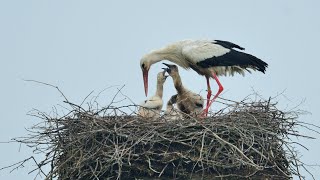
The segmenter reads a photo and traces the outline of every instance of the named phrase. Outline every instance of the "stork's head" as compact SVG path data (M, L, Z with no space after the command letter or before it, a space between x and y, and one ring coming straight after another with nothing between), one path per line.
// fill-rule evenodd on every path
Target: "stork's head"
M165 60L165 59L170 60L168 54L170 54L170 51L168 51L168 48L160 48L162 49L154 50L148 53L143 56L140 62L140 66L142 70L143 74L144 83L145 93L147 97L148 89L148 73L151 66L156 63L160 61ZM168 57L169 59L167 59Z
M162 63L168 67L169 68L163 68L167 73L168 71L168 73L171 77L175 77L175 76L179 75L178 67L176 66L177 65Z
M145 92L146 97L148 93L148 73L151 66L153 64L157 62L162 60L163 59L156 51L152 51L152 52L147 54L143 56L140 62L140 65L143 75L144 84Z

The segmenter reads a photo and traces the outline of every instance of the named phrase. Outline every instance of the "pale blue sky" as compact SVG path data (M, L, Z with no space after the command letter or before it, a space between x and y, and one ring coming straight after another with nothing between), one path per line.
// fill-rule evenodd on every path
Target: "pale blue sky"
M197 1L189 2L180 0L176 1L165 0L159 1L106 1L58 0L52 1L0 0L0 80L1 84L0 103L2 124L0 134L0 141L7 141L14 137L26 135L25 127L29 127L39 121L26 115L29 110L36 108L49 113L52 106L60 104L63 99L54 89L22 81L22 79L33 79L57 85L72 102L79 103L93 90L97 92L111 85L126 85L123 92L137 103L144 100L142 77L139 66L140 57L152 49L158 48L175 41L185 39L214 39L227 40L245 47L246 51L266 61L269 65L266 74L257 72L247 76L221 77L220 79L225 88L223 98L240 100L252 92L252 87L266 98L276 95L285 90L285 99L283 95L279 106L283 108L295 106L305 99L300 108L309 111L312 115L301 116L300 120L319 125L320 87L318 78L320 30L320 1L277 0L261 1L252 0L236 1ZM19 153L19 144L0 144L0 167L13 163L31 155L24 145ZM190 90L199 91L206 89L205 79L194 72L180 70L184 83ZM304 163L318 164L319 140L307 141L301 139L300 143L304 144L311 150L307 151L300 149ZM10 174L6 171L0 172L0 179L33 179L34 175L26 175L32 166ZM162 66L160 64L152 67L149 82L149 95L154 93L156 75ZM175 92L170 81L165 84L164 101ZM310 168L316 178L320 178L320 168ZM111 91L103 96L114 96ZM216 84L212 80L213 90ZM100 99L102 104L108 101Z

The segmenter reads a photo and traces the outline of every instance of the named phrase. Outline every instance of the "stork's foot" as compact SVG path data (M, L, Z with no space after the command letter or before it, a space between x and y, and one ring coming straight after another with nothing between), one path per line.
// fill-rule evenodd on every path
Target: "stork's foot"
M206 118L208 114L208 108L207 108L203 110L200 116L202 118Z

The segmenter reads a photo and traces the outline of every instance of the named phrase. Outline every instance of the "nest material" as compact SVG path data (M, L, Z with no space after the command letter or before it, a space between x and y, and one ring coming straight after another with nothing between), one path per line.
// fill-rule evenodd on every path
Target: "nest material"
M36 150L46 154L46 158L39 164L37 168L50 164L50 172L46 175L47 179L53 178L64 179L186 179L262 179L289 179L294 175L300 176L296 155L290 142L288 135L300 136L294 127L299 124L297 112L284 112L277 109L276 104L261 100L248 102L233 102L219 112L204 119L185 118L176 120L172 120L167 116L156 119L147 119L123 113L117 115L122 109L109 106L103 109L95 110L85 110L77 105L70 113L62 117L51 117L44 113L37 112L36 116L41 118L45 121L33 127L33 136L26 138L18 139L17 141L28 144Z

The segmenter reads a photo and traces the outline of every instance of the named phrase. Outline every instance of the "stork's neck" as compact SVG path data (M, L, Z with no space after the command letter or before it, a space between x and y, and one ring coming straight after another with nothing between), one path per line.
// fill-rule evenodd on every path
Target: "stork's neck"
M163 60L167 60L179 65L180 66L184 68L188 68L188 66L187 62L184 61L183 57L181 57L181 53L179 49L171 46L170 46L156 50L153 51L147 55L147 58L150 62L150 64L153 64Z
M179 74L177 74L177 75L172 77L174 82L174 85L178 93L178 94L182 94L185 90L185 88L184 88Z
M158 81L157 84L156 95L160 97L161 99L163 96L163 83L162 83Z

